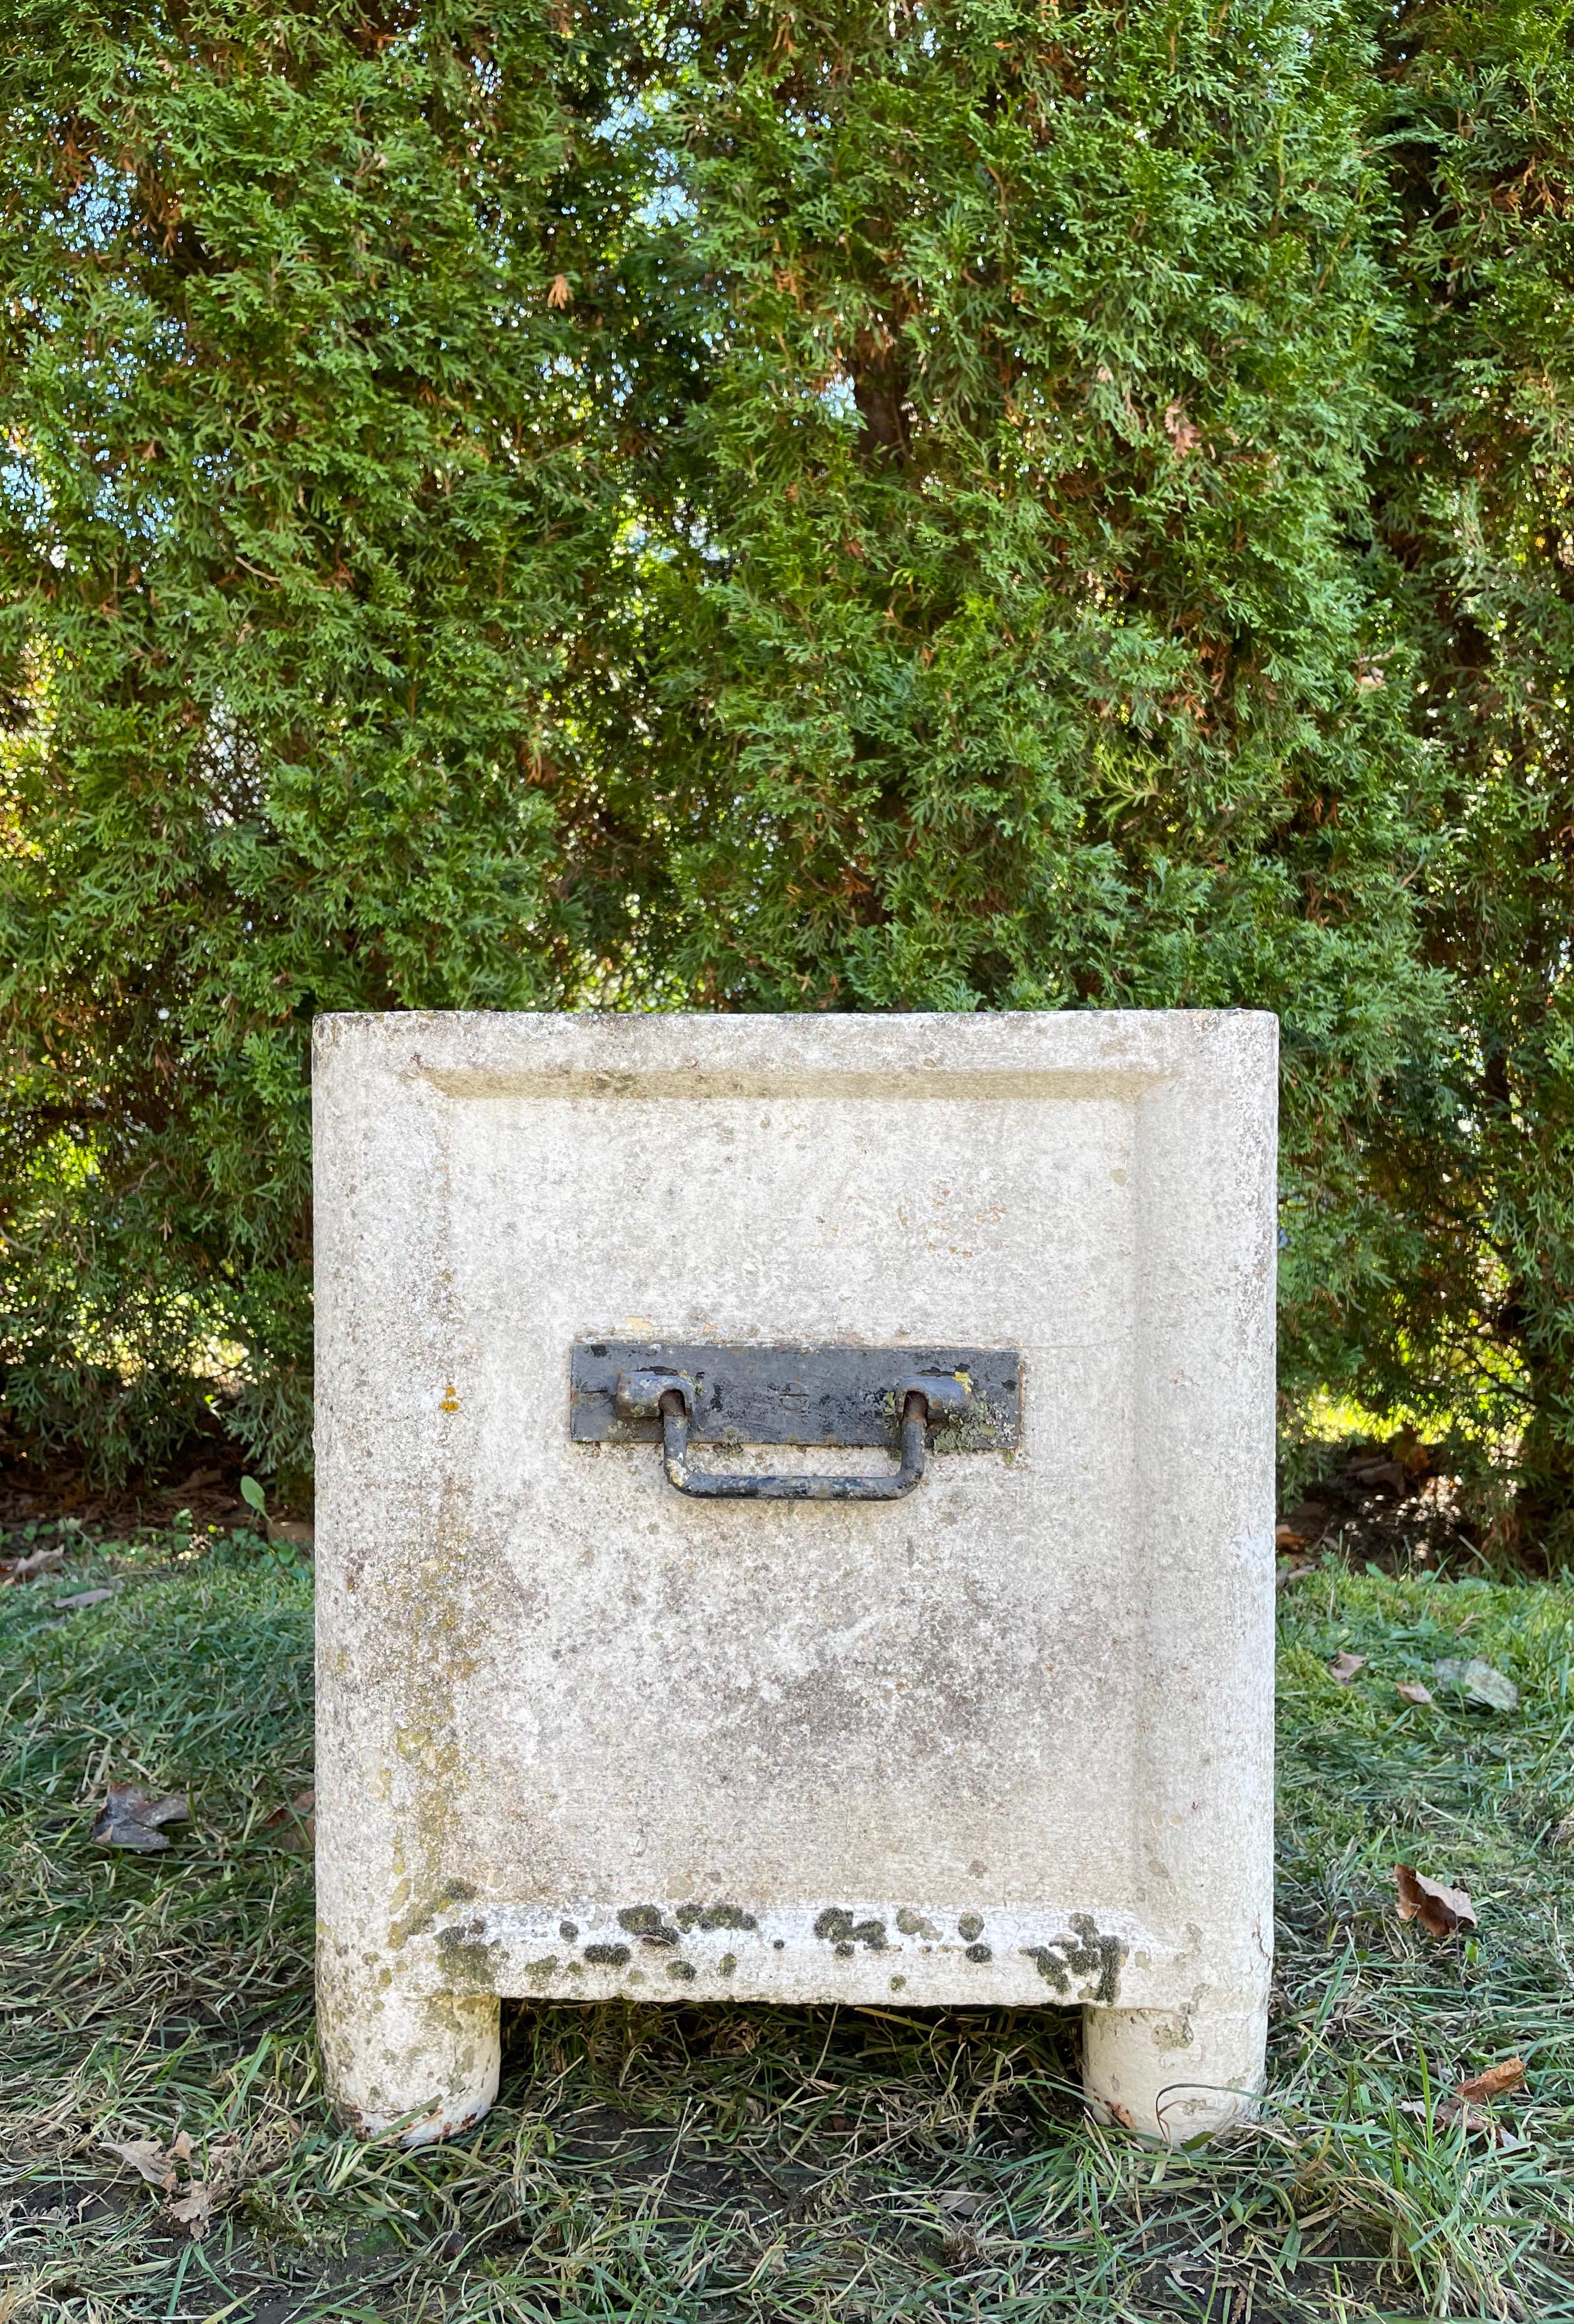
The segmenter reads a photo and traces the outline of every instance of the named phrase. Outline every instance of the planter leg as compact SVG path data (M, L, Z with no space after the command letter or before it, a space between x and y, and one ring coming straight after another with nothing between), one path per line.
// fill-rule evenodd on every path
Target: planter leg
M412 2147L449 2137L483 2117L497 2095L500 2067L500 2005L495 1996L438 1994L417 1997L401 1994L394 1984L378 1985L374 1971L354 1982L340 1973L319 1977L318 2020L327 2092L341 2120L364 2136L381 2136L400 2125L399 2144Z
M1216 1988L1197 2006L1174 2011L1087 2008L1083 2018L1083 2079L1086 2098L1096 2117L1172 2146L1214 2133L1248 2116L1263 2087L1266 2032L1266 2001L1255 1995L1237 1997Z

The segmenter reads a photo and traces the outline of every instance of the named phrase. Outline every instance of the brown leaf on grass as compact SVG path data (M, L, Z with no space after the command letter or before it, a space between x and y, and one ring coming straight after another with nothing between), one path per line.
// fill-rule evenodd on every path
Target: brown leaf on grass
M55 1611L66 1611L82 1609L108 1600L119 1593L120 1584L91 1590L52 1600Z
M141 2139L126 2142L103 2141L103 2146L135 2170L143 2180L163 2191L171 2191L178 2182L178 2169L175 2158L156 2139Z
M1469 1893L1419 1874L1410 1866L1399 1864L1395 1868L1399 1900L1398 1910L1402 1923L1418 1919L1428 1934L1440 1939L1454 1932L1462 1925L1477 1926L1477 1916Z
M188 2228L194 2240L200 2240L210 2227L216 2197L224 2194L234 2169L236 2141L233 2134L215 2141L209 2153L214 2171L209 2180L198 2180L189 2175L194 2146L189 2134L180 2129L166 2149L158 2140L150 2138L124 2142L103 2141L105 2148L132 2166L145 2181L172 2200L165 2206L165 2218Z
M1552 1828L1547 1836L1547 1845L1557 1849L1574 1843L1574 1815L1564 1819Z
M201 2240L211 2223L212 2196L208 2186L204 2181L191 2181L179 2199L168 2206L167 2216L174 2222L188 2227L193 2240Z
M1309 1536L1296 1530L1289 1522L1280 1521L1275 1527L1275 1547L1282 1551L1292 1552L1306 1546Z
M1475 2076L1463 2080L1457 2086L1455 2097L1465 2103L1487 2101L1520 2086L1524 2082L1526 2070L1523 2060L1516 2055L1497 2062Z
M1275 1579L1276 1588L1283 1589L1306 1577L1316 1570L1310 1562L1283 1565L1277 1570Z
M1421 1682L1398 1682L1396 1685L1396 1692L1403 1701L1412 1705L1429 1706L1434 1704L1434 1699L1429 1689Z
M62 1548L39 1549L14 1560L0 1561L0 1580L8 1584L15 1584L28 1582L64 1563L66 1553Z
M315 1790L308 1788L295 1794L288 1807L277 1808L262 1820L261 1828L274 1846L290 1852L307 1857L313 1855L315 1840Z
M1330 1674L1338 1683L1348 1686L1358 1673L1367 1665L1367 1658L1344 1649L1329 1665Z
M98 1845L146 1853L167 1849L170 1844L160 1826L189 1820L189 1802L185 1794L170 1794L156 1799L134 1784L110 1784L105 1804L91 1828L90 1840Z

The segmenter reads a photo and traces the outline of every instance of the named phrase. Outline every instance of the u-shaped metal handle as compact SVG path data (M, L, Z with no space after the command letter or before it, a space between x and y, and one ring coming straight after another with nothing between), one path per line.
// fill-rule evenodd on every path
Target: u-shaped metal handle
M662 1421L664 1469L667 1480L676 1489L696 1497L831 1501L886 1501L905 1496L919 1483L925 1471L927 1405L922 1391L910 1391L904 1401L901 1424L901 1462L897 1471L879 1476L795 1474L758 1476L694 1472L688 1466L689 1410L681 1388L666 1389L658 1400Z
M692 1390L686 1379L674 1374L623 1374L617 1384L620 1410L658 1410L662 1427L663 1463L667 1480L677 1490L699 1498L867 1502L893 1500L912 1491L925 1475L925 1429L931 1416L957 1416L967 1408L969 1388L961 1379L928 1379L904 1382L898 1391L901 1455L898 1469L882 1475L747 1475L695 1472L687 1462Z

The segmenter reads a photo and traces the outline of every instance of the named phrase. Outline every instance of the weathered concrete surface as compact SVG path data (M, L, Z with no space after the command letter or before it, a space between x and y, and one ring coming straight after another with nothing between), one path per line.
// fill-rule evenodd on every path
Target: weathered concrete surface
M319 2020L336 2100L364 2128L438 2137L483 2111L496 2088L496 1995L1085 2005L1089 2094L1118 2121L1174 2138L1228 2121L1260 2081L1270 1936L1275 1020L1259 1014L1067 1014L891 1018L405 1016L319 1019L317 1032ZM595 1333L628 1338L1013 1347L1025 1356L1021 1450L934 1458L916 1492L894 1503L690 1501L664 1483L658 1448L569 1442L569 1347ZM759 1469L888 1467L886 1452L769 1450L697 1457Z

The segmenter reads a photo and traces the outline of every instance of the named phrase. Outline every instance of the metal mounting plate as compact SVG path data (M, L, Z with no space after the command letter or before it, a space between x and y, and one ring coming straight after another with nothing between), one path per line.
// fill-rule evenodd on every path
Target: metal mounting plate
M934 1428L932 1451L1010 1451L1019 1441L1021 1359L1016 1351L934 1347L751 1346L587 1340L574 1343L571 1362L570 1434L575 1441L627 1443L660 1442L660 1418L623 1418L613 1406L620 1374L675 1371L692 1383L691 1443L723 1445L894 1446L901 1431L897 1395L903 1384L926 1375L965 1376L972 1390L964 1417Z

